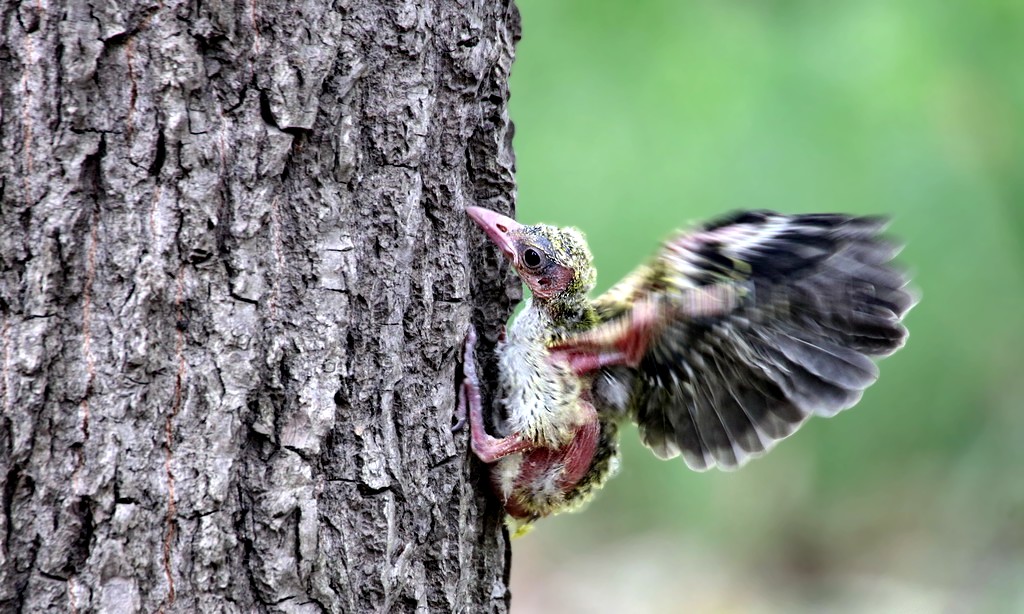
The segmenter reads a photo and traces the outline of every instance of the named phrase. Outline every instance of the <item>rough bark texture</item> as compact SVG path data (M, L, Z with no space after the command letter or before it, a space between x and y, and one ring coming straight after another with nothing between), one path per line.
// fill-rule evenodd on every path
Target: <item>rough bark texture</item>
M459 348L471 316L492 339L518 291L462 213L469 204L510 211L514 190L507 82L519 25L511 0L343 0L31 1L3 3L0 36L0 611L257 611L506 611L507 546L496 506L480 493L481 472L466 456L465 434L450 434Z

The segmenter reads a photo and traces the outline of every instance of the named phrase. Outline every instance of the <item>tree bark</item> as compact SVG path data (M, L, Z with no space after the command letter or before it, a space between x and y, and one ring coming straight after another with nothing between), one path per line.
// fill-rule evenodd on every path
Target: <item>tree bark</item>
M520 23L512 0L183 1L35 0L4 4L0 29L0 277L0 610L34 612L294 612L507 611L508 548L497 505L482 494L483 472L466 455L466 434L450 434L460 344L472 316L492 341L518 295L517 285L462 213L472 203L510 212L514 187L507 81Z

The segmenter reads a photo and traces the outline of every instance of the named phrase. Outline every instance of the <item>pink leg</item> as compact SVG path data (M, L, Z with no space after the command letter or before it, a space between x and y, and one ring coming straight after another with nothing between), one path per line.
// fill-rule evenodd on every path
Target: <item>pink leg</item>
M623 365L628 364L628 360L623 352L617 351L590 353L575 353L571 350L566 351L560 349L553 352L558 356L562 357L569 365L572 370L578 375L583 375L600 369L607 366Z
M584 423L578 427L570 444L564 451L564 470L558 482L561 487L568 490L577 484L586 474L590 470L600 437L600 423L596 412L592 404L581 399L581 407L584 411Z
M562 357L579 376L609 366L623 365L633 367L637 366L646 352L655 333L655 328L660 320L657 307L650 302L644 301L636 304L628 316L621 321L610 322L566 341L552 348L552 353L557 357Z
M466 340L463 367L465 378L459 392L459 403L457 411L457 422L452 430L460 430L466 421L468 403L468 417L471 429L471 445L474 452L483 463L491 464L505 456L532 448L534 444L521 438L519 434L514 434L504 438L496 438L490 435L486 431L482 414L482 404L474 356L476 333L474 328L470 327Z

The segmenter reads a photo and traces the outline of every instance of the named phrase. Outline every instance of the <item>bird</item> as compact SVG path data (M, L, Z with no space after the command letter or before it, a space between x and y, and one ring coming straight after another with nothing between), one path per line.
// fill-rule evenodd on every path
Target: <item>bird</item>
M653 257L601 295L590 299L597 275L584 234L576 228L525 224L482 207L467 207L467 215L483 230L532 293L496 345L498 379L489 412L495 433L489 434L475 355L477 332L471 325L466 335L454 431L469 423L471 450L489 468L492 488L505 509L507 527L514 536L525 534L538 519L582 507L618 469L620 424L635 422L642 442L663 460L680 457L691 470L735 470L791 435L812 416L830 417L856 404L880 373L873 358L886 357L905 345L908 333L902 319L918 299L906 273L893 262L902 246L886 236L887 218L830 213L789 215L765 210L738 210L670 237Z

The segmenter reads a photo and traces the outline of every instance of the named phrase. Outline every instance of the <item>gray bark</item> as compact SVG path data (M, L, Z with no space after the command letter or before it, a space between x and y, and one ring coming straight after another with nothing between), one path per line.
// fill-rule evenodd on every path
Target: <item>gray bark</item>
M466 455L466 435L450 433L460 344L471 317L492 337L517 297L517 287L463 216L464 206L476 204L510 212L514 189L507 81L519 24L512 0L323 1L36 0L3 4L0 37L0 611L223 612L507 611L507 546L496 504L483 495L483 472Z

